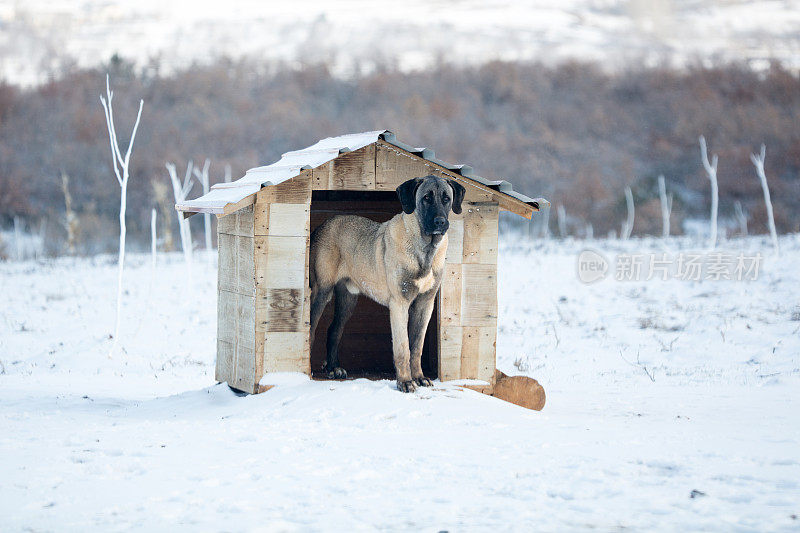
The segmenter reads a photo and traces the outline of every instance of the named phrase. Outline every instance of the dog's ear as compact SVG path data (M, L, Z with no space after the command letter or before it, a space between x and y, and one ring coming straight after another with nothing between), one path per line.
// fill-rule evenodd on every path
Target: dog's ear
M401 203L403 210L406 214L410 214L414 212L416 205L416 192L422 180L421 178L413 178L403 183L397 187L396 191Z
M454 180L450 179L448 181L452 188L453 192L452 207L452 211L457 214L461 214L462 210L461 206L464 196L465 192L465 188L460 184Z

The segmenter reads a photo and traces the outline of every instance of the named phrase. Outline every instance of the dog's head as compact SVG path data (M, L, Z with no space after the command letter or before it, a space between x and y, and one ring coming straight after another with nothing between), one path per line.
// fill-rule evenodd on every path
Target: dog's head
M416 213L422 232L427 235L443 235L449 227L448 217L450 210L457 214L461 214L461 205L465 192L465 188L454 180L429 175L421 178L414 178L403 183L396 190L403 209L406 214Z

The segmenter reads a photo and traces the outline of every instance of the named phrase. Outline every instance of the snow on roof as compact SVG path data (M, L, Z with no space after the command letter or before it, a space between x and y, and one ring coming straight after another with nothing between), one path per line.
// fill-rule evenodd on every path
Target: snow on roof
M433 149L413 147L397 140L394 134L387 130L377 130L322 139L315 144L303 149L284 153L280 160L270 165L257 167L248 170L244 177L229 183L220 183L213 185L208 193L194 200L186 200L175 205L177 210L187 212L225 213L226 206L236 204L258 192L263 186L276 185L297 176L304 170L318 167L336 158L341 154L357 150L381 140L449 170L466 178L491 188L524 203L538 207L540 199L535 200L513 190L509 182L501 180L489 180L474 174L472 167L465 165L453 165L436 159Z

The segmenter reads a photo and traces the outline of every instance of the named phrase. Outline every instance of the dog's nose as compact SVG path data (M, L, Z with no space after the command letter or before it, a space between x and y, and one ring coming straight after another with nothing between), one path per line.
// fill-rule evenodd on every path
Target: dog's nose
M434 218L434 224L436 229L441 229L445 228L447 224L447 218L442 216L438 216Z

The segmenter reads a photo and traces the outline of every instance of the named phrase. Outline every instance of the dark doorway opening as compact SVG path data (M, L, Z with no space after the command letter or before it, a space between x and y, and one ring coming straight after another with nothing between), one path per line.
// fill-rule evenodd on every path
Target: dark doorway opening
M395 379L389 312L387 308L361 295L354 312L344 329L339 352L341 366L347 371L349 378L365 377L371 379ZM334 215L357 215L379 222L384 222L401 212L401 205L394 191L363 192L359 191L313 191L310 218L311 231ZM333 318L333 301L331 301L320 319L311 352L312 378L326 380L327 376L323 369L326 358L326 332ZM427 377L434 379L438 377L438 297L426 334L422 357L422 368Z

